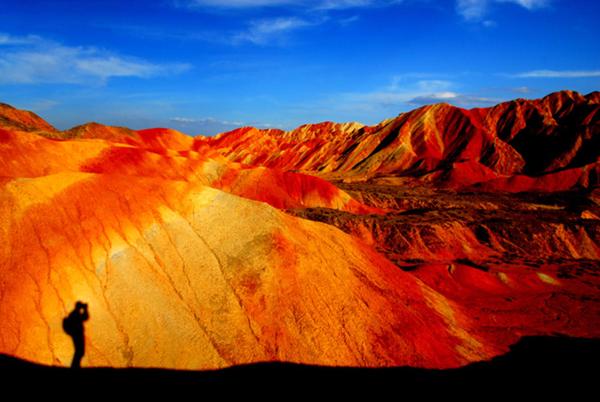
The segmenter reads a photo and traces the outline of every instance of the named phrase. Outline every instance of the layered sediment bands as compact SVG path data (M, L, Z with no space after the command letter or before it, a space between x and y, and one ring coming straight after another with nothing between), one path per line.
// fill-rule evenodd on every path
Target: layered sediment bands
M361 216L324 209L311 209L290 211L298 215L332 224L375 245L397 260L448 261L465 258L475 261L483 261L489 258L503 258L507 261L536 261L568 259L600 259L600 220L593 217L600 213L600 209L593 199L595 193L575 191L551 194L527 193L518 195L489 193L464 193L442 190L411 188L397 188L372 184L341 184L348 192L368 205L395 208L399 212L390 212L383 216L370 215Z
M598 190L598 93L585 96L566 91L537 100L517 100L486 109L465 110L447 105L426 106L373 126L327 123L305 125L289 132L243 128L211 138L190 136L163 128L136 131L90 123L61 133L32 113L0 105L0 322L0 353L49 364L68 365L73 346L60 324L78 299L89 303L84 365L208 369L262 361L287 361L319 365L453 367L499 355L522 336L560 334L581 337L600 337L600 201Z
M268 206L205 187L184 182L106 174L66 173L31 179L15 179L4 183L0 195L2 276L0 314L4 323L0 330L0 351L42 363L68 365L72 350L69 338L61 331L61 321L78 298L89 303L91 318L87 327L88 351L84 362L89 365L132 366L155 366L177 368L213 368L256 361L277 360L317 364L374 366L405 365L428 367L450 367L489 357L504 347L470 335L471 322L458 307L411 275L400 270L359 241L330 226L294 218Z
M478 324L476 331L479 335L504 342L514 342L514 338L526 334L560 333L573 336L600 337L600 220L595 218L598 208L585 193L573 192L550 195L538 194L511 195L460 193L439 190L402 188L394 191L388 186L348 185L344 188L359 199L367 200L373 205L390 205L393 192L402 197L404 212L388 213L385 217L354 215L326 209L309 209L289 211L296 215L333 225L371 245L401 269L408 272L462 307Z
M355 200L332 184L317 177L272 169L244 167L216 155L212 159L206 155L210 152L184 151L180 149L192 144L191 138L183 137L180 133L161 130L148 130L141 132L141 145L127 145L99 139L55 140L31 133L0 129L0 176L11 177L36 177L68 171L104 174L120 174L135 177L148 177L197 182L282 208L317 207L337 208L356 213L382 213L381 209L368 207Z
M468 217L464 210L447 212L431 210L412 211L405 214L387 214L384 218L374 215L362 216L325 209L297 210L297 215L334 225L375 246L401 265L404 261L417 262L421 261L444 262L465 259L479 262L488 260L521 261L533 262L586 259L600 260L600 223L597 219L581 217L565 221L548 216L554 214L529 211L502 214L497 211L487 212L470 212Z
M238 167L234 168L221 169L221 173L218 178L210 182L211 186L246 198L265 202L277 208L285 209L294 208L301 208L315 206L337 209L357 214L385 214L385 209L365 205L355 200L349 195L332 184L318 177L297 173L287 172L276 169L262 168L244 168Z
M600 106L597 101L597 92L584 96L572 91L561 91L536 100L521 99L500 104L495 107L467 110L444 104L426 106L403 114L372 127L363 126L356 123L348 124L323 123L303 126L288 132L277 130L238 129L215 137L198 139L199 143L207 144L231 160L252 165L260 165L290 170L295 169L319 175L325 178L353 182L383 177L411 177L421 184L461 189L478 183L485 183L485 190L514 191L561 191L572 188L589 188L598 184L598 161L600 145Z

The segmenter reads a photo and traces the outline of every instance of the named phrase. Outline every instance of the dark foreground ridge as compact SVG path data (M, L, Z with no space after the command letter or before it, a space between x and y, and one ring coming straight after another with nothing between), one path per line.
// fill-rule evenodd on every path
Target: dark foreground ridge
M526 337L512 347L510 352L487 362L474 363L458 369L432 370L406 367L374 369L312 366L287 363L258 363L211 371L183 371L160 369L138 369L88 368L73 370L67 368L43 366L0 354L0 375L7 384L27 383L40 385L49 384L56 389L75 385L92 389L111 385L141 387L229 385L249 386L266 390L284 387L303 390L316 387L336 387L347 390L357 387L377 385L391 386L398 390L410 391L439 392L445 389L462 390L486 389L501 392L511 389L525 390L547 394L560 391L579 394L594 390L600 376L600 339L588 339L561 337Z

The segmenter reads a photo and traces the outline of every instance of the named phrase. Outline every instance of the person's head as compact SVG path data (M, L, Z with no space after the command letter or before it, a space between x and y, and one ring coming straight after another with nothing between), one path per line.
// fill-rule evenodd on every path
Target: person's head
M78 310L86 310L87 308L87 304L80 301L77 301L75 305L75 309Z

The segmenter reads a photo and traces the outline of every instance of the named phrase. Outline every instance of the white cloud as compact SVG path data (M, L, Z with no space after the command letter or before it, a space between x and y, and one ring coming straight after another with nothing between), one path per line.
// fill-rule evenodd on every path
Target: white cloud
M368 7L383 7L395 4L401 3L403 0L374 1L376 0L322 0L322 1L313 2L317 4L314 9L326 10L343 9L353 8Z
M189 1L184 1L183 4L193 7L216 8L229 8L233 9L266 7L283 6L293 6L302 7L315 10L325 10L344 9L364 7L380 7L400 3L404 0L193 0Z
M528 94L532 92L531 88L530 88L526 86L522 86L520 87L512 88L513 92L515 92L521 94Z
M281 128L280 125L254 121L240 121L222 120L210 117L204 118L174 117L167 122L162 122L158 125L165 125L174 128L186 133L200 133L204 135L211 135L232 130L240 127L249 126L260 128Z
M519 5L530 10L547 6L549 4L549 0L496 0L497 2L506 3L514 3Z
M298 3L294 0L193 0L189 2L184 2L191 6L206 7L231 8L251 8L258 7L275 6Z
M2 33L0 33L0 46L6 46L19 45L30 44L40 40L40 38L32 35L24 37L18 37Z
M337 23L342 26L344 26L344 27L352 24L360 20L360 18L358 15L354 15L347 18L343 18L338 20Z
M189 124L197 122L199 120L195 119L182 117L174 117L169 120L176 123L185 124Z
M328 22L336 23L343 27L357 21L360 17L356 15L350 17L346 16L334 15L336 10L346 10L364 8L382 8L402 3L406 0L172 0L175 6L204 11L230 12L275 7L284 14L265 19L250 21L246 29L236 32L205 32L201 34L188 35L187 38L191 38L236 45L244 43L249 43L257 45L266 45L275 42L281 43L285 34L304 27L315 26Z
M517 78L583 78L600 77L600 70L561 70L563 71L555 70L535 70L533 71L525 72L512 75L512 77Z
M286 33L308 26L317 24L319 22L311 22L295 17L284 18L277 18L252 21L247 30L235 34L232 38L232 43L237 44L245 42L249 42L254 44L263 45L268 43L274 39L280 39Z
M495 99L464 94L460 94L455 92L441 92L437 93L433 93L428 95L416 97L406 103L419 106L444 102L445 103L450 103L459 106L471 107L472 106L481 106L495 104L499 102L499 100Z
M211 117L198 119L199 118L174 117L169 120L172 122L183 125L208 124L216 124L226 126L232 126L239 127L244 125L244 123L237 121L219 120Z
M455 99L459 97L460 96L458 93L454 92L446 91L448 92L443 92L433 93L423 97L418 97L412 100L411 101L412 104L416 99L428 99L433 101L431 102L425 102L428 103L442 102Z
M489 12L490 4L497 3L512 3L518 5L527 9L532 10L549 6L550 0L456 0L456 10L466 21L481 21ZM486 20L487 24L492 21Z
M436 79L421 79L413 82L409 77L418 76L423 74L407 74L394 77L389 85L377 90L362 93L354 92L344 93L329 97L323 101L321 106L332 110L355 113L360 112L372 114L381 112L382 108L397 111L407 106L416 106L444 102L466 107L471 107L495 104L498 100L460 93L455 91L457 84L451 81Z
M93 47L71 47L35 36L17 37L6 35L0 35L0 45L12 46L0 53L0 84L70 83L74 84L93 83L103 83L113 77L133 77L144 78L179 73L190 68L188 64L158 64L132 57L118 55Z
M456 86L452 81L435 79L428 79L426 80L420 80L416 82L416 89L420 92L428 92L445 91L447 94L449 89L450 89Z
M379 90L362 93L349 93L343 94L341 98L348 104L355 104L363 109L394 106L409 103L414 99L419 97L430 96L434 93L443 93L450 94L449 89L455 85L452 82L444 80L419 80L415 82L408 82L404 76L393 77L391 84Z
M489 0L457 0L456 7L458 12L464 19L469 21L476 20L480 20L485 14L487 10L489 4Z

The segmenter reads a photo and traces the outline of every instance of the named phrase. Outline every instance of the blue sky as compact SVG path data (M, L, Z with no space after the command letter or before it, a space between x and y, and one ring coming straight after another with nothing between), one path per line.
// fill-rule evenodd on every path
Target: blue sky
M586 93L600 89L600 2L574 0L155 0L18 1L0 0L0 101L34 111L62 130L88 121L127 126L136 129L159 126L176 128L190 134L212 134L242 125L290 129L303 123L325 121L358 121L370 125L426 103L447 102L463 107L486 106L517 97L535 98L560 89L571 89Z

